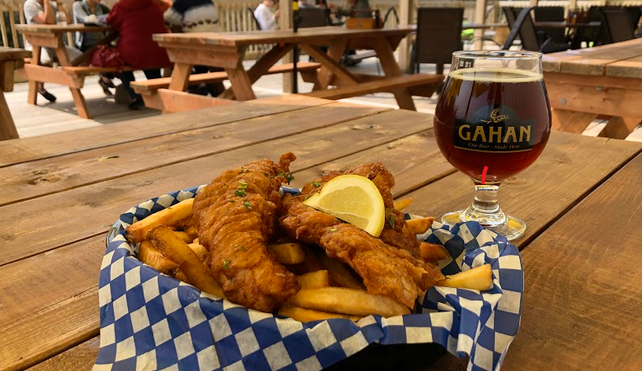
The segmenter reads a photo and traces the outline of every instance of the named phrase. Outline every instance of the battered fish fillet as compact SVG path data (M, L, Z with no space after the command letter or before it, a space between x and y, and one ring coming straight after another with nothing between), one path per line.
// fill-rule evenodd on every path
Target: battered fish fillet
M200 242L210 251L207 263L211 274L221 286L227 298L233 302L254 309L271 313L280 304L296 293L300 288L293 274L280 264L266 246L275 229L277 220L275 213L281 202L278 192L281 184L287 182L286 176L289 172L289 165L296 157L291 153L283 154L278 165L267 159L250 163L233 170L226 171L199 192L194 201L194 218L198 231Z
M395 183L393 175L387 170L383 164L379 162L361 165L349 169L344 172L337 171L329 173L302 188L302 195L308 195L319 191L318 184L323 184L340 175L346 174L350 174L363 176L371 180L377 186L383 199L386 210L385 224L379 238L387 244L397 248L407 250L415 257L420 257L419 248L420 244L415 235L410 232L407 228L404 228L406 224L404 214L400 211L395 209L391 190Z
M443 278L439 268L414 257L409 251L393 247L357 228L352 225L344 223L330 215L306 206L302 202L305 196L297 196L285 195L283 199L283 215L280 219L281 227L293 238L321 246L326 252L329 257L345 262L349 265L362 277L368 292L377 295L388 296L413 309L416 297Z

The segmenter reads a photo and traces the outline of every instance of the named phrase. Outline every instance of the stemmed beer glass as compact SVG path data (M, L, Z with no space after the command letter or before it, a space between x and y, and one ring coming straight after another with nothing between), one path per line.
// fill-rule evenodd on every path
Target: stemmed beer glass
M465 210L448 213L442 217L442 223L453 224L464 221L475 221L505 236L510 240L518 238L524 234L527 226L522 220L504 213L499 206L497 196L500 183L530 166L541 154L549 138L551 123L550 107L541 70L541 54L536 52L490 51L461 51L453 53L451 69L436 108L434 126L437 142L442 153L453 166L473 179L475 187L474 203Z

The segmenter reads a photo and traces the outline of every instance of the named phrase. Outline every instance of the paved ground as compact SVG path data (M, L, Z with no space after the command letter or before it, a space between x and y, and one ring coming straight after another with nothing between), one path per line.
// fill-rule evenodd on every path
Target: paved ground
M47 84L46 88L58 98L57 102L52 104L40 97L38 107L26 104L27 99L28 83L17 83L13 93L7 93L6 97L19 133L21 137L28 137L101 125L107 125L111 123L158 115L159 111L148 109L143 109L136 111L128 110L126 105L115 104L113 97L106 97L97 83L98 77L88 77L85 82L85 86L82 91L87 101L88 108L94 118L90 120L81 119L77 115L69 88L53 84ZM270 75L262 78L254 85L257 96L262 97L281 95L283 90L282 75ZM345 100L352 102L364 104L386 106L398 108L392 94L383 93ZM378 66L376 59L371 58L352 68L354 72L377 74ZM430 99L415 96L415 101L419 111L429 113L433 113L437 95ZM299 80L299 92L305 92L311 91L311 85ZM434 72L434 66L424 65L422 72ZM145 79L141 72L136 79ZM247 61L248 66L255 61Z

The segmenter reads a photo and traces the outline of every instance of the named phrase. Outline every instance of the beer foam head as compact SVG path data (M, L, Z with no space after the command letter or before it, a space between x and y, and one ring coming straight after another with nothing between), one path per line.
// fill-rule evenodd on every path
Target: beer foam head
M450 70L449 77L455 79L484 82L513 83L533 82L542 80L543 78L541 74L533 71L525 70L503 68L481 67L477 67L475 68L464 68L451 71Z

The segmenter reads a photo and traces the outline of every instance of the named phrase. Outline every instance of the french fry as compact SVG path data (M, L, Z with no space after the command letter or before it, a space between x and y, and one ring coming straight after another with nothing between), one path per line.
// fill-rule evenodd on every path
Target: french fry
M406 208L412 203L412 199L411 198L407 198L405 199L399 200L395 200L394 203L394 207L395 209L400 211Z
M426 261L432 262L436 262L443 259L450 258L449 252L442 246L437 244L433 244L426 242L422 242L420 245L420 256Z
M193 241L193 238L187 233L183 231L175 231L176 234L180 239L189 244L190 243Z
M206 272L203 264L195 252L170 229L164 225L160 225L151 229L147 234L148 239L163 255L179 264L181 270L187 278L187 282L193 285L202 291L209 293L218 297L224 297L223 291L213 278Z
M337 260L331 259L324 251L320 251L317 255L321 264L329 273L331 281L334 285L359 290L365 290L365 286L351 273L346 264L343 263Z
M309 309L292 306L288 306L290 307L285 307L279 310L278 314L281 315L286 316L301 322L306 322L329 319L334 318L344 318L349 319L353 321L357 321L362 317L358 316L352 316Z
M155 213L129 226L126 231L126 237L129 242L136 243L143 241L148 231L159 225L165 225L170 227L178 225L192 215L192 210L194 199L192 198L183 201L168 208Z
M167 258L157 249L152 245L150 241L143 241L140 245L138 255L139 260L144 263L152 267L158 271L166 274L170 276L174 276L179 269L179 265L175 262Z
M411 313L408 308L388 297L372 295L360 290L336 287L325 287L327 288L309 289L302 289L295 295L289 299L289 303L294 306L310 309L359 316L364 316L372 314L377 314L387 317Z
M201 261L204 261L209 253L207 249L202 245L197 242L193 242L188 244L189 247L194 251Z
M196 228L193 224L190 224L186 226L185 225L184 232L191 236L193 240L198 238L198 232Z
M297 277L297 280L301 288L316 288L329 287L329 275L327 270L318 270L320 271L310 272Z
M406 220L406 226L412 234L423 234L429 229L435 219L431 217L425 217L425 218Z
M300 244L298 243L281 243L279 244L269 244L268 249L272 251L275 255L278 261L282 264L298 264L304 262L305 258L305 254Z
M480 291L487 290L493 287L492 276L492 272L490 264L486 264L466 271L461 272L454 275L446 276L444 280L438 282L436 286L443 286L447 287L471 289Z
M324 268L315 252L316 248L309 245L303 245L302 247L304 251L305 257L305 261L302 263L305 267L305 272L313 272L325 269Z

